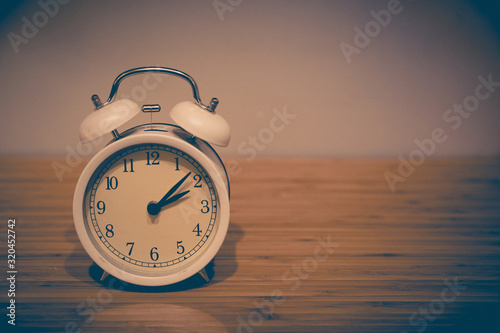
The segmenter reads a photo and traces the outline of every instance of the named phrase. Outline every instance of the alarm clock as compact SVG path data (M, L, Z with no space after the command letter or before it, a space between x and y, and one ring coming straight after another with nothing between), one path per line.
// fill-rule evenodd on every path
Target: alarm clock
M95 109L80 125L80 139L84 142L95 140L108 133L112 133L114 138L88 162L76 185L73 202L74 223L80 242L92 260L104 270L103 279L109 274L128 283L147 286L159 286L171 284L184 280L198 273L209 281L205 268L213 259L223 243L228 229L230 209L229 204L230 186L228 176L222 161L211 145L227 146L231 137L229 124L215 111L219 101L214 97L208 105L202 103L196 83L192 77L179 70L163 67L140 67L123 72L113 82L108 100L103 104L97 95L91 96ZM188 82L192 89L194 100L177 103L169 114L176 124L149 123L134 127L119 133L117 129L141 112L158 112L162 107L157 104L139 105L127 98L114 101L119 85L126 77L145 73L161 73L176 76Z

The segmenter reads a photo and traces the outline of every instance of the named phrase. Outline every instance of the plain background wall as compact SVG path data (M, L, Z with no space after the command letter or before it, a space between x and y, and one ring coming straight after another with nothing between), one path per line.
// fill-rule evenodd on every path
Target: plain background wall
M38 2L3 2L0 47L1 90L0 155L64 155L78 147L78 125L93 109L89 96L96 92L105 100L115 77L124 70L139 66L158 65L180 69L192 75L197 82L204 102L215 96L221 100L218 111L232 125L233 137L229 147L217 150L224 156L251 158L252 150L259 156L344 157L396 157L400 154L406 156L417 147L414 141L429 138L434 128L442 128L447 137L445 142L436 145L434 156L462 156L500 154L500 86L455 130L442 119L446 110L474 93L480 75L500 82L499 10L495 1L421 1L400 0L399 10L385 27L373 25L372 10L378 13L396 0L366 1L280 1L237 0L205 1L81 1L73 0L56 8L52 5L53 17L41 13L42 5ZM145 90L143 77L130 78L120 87L119 96L131 95L141 103L160 103L164 111L153 116L154 122L171 122L167 111L178 102L192 99L188 83L166 75L156 89ZM349 63L340 46L343 42L355 46L356 26L363 30L367 26L373 29L369 44L352 54ZM8 37L10 32L24 38L22 30L26 20L40 24L38 32L17 46L17 53ZM296 116L281 131L270 133L267 129L277 110ZM150 121L150 115L142 115L119 130ZM226 3L225 12L216 10L214 4ZM256 138L260 150L252 149L251 137ZM48 5L55 0L41 0Z

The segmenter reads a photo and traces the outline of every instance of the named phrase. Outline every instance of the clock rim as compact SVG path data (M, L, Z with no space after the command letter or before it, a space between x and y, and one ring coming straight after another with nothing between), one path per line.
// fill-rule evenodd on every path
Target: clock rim
M106 272L126 282L147 286L160 286L172 284L187 279L206 267L218 252L226 236L229 224L229 199L228 190L223 180L224 175L221 174L219 169L213 161L201 151L189 143L169 132L138 132L122 138L109 144L100 151L91 159L82 172L75 189L73 201L73 220L80 242L92 260ZM205 170L209 175L214 185L219 201L218 213L219 217L219 225L214 237L203 253L184 269L166 275L146 276L137 274L121 269L102 256L93 243L85 227L83 207L86 189L89 182L96 169L110 156L121 150L139 144L160 144L170 146L184 152L195 159Z

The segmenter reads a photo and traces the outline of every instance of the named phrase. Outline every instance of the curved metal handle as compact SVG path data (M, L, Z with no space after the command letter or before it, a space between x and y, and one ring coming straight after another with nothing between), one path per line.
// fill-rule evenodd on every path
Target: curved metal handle
M198 105L210 112L214 112L217 106L218 102L218 98L213 98L208 106L203 104L199 96L199 93L197 85L193 78L189 75L181 71L175 69L164 67L151 66L147 67L141 67L128 70L120 74L114 81L106 104L112 102L116 95L118 90L119 84L127 77L139 74L152 72L173 75L181 78L185 80L189 83L191 87L193 92L193 96L196 101Z

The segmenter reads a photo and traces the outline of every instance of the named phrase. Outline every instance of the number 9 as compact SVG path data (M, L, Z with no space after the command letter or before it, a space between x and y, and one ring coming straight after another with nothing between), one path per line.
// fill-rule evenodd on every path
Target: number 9
M104 202L103 201L99 201L97 204L98 214L102 215L105 211L106 210L106 206Z

